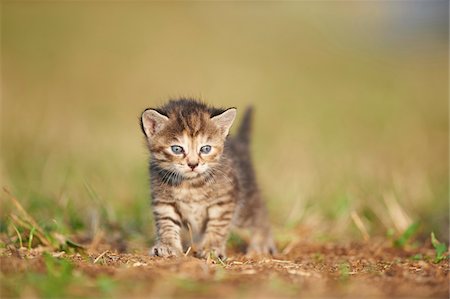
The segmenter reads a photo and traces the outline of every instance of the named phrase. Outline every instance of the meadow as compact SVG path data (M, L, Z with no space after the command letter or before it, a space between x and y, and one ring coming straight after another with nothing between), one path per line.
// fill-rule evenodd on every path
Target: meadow
M301 2L37 2L5 1L1 2L1 110L0 197L1 293L7 297L102 297L138 296L254 296L260 292L269 297L286 297L302 295L357 294L366 280L382 277L372 295L407 295L417 286L417 296L444 296L448 290L449 192L448 97L448 3L444 2ZM148 157L139 123L140 112L180 96L197 98L213 105L238 108L238 114L251 104L255 109L252 151L258 178L269 208L280 257L248 260L240 252L246 236L233 235L229 243L231 257L225 264L214 260L203 261L188 257L184 260L155 260L145 255L154 238L149 196ZM254 282L272 281L262 289L255 288ZM415 277L416 273L429 273L427 281ZM323 286L323 292L316 291L312 285Z

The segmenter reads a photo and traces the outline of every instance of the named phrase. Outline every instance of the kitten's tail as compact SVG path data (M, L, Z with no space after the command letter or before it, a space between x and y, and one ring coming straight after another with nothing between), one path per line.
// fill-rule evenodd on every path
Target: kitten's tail
M236 135L236 139L242 144L248 146L250 142L250 137L252 125L253 106L248 106L245 111L239 128Z

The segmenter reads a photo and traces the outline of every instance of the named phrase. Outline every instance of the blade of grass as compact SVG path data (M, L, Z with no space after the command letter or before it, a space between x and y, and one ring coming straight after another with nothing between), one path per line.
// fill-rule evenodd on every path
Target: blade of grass
M189 247L186 251L184 255L185 256L187 256L190 252L192 248L190 245Z
M10 198L14 205L25 220L26 221L19 221L23 223L29 222L32 225L29 225L29 229L35 227L35 228L37 235L43 244L47 246L54 247L51 243L48 238L45 237L45 235L44 231L35 220L23 207L17 199L5 188L3 188L4 192L8 194ZM20 218L16 216L16 220L20 220ZM13 215L10 216L13 217ZM28 226L27 224L26 227Z
M66 239L66 244L70 247L77 249L84 249L85 251L86 247L86 246L83 245L69 239Z
M226 265L223 260L219 257L217 255L217 259L223 267L226 267Z
M32 228L29 235L28 246L28 250L31 250L32 243L33 239L34 233L36 230L35 226L34 228L33 226Z
M396 198L394 194L390 193L383 195L383 199L392 222L398 231L403 231L408 229L412 222L410 217L407 214L405 210L400 204Z
M36 231L34 233L44 245L47 246L54 248L55 247L51 242L48 237L47 238L44 232L39 230L39 228L35 227L30 223L26 222L28 221L23 220L19 217L14 214L11 214L10 216L13 221L17 224L29 230L30 230L34 227Z
M356 211L352 211L351 213L351 217L356 226L360 231L363 237L364 241L368 241L370 237L366 228L362 220L358 214L357 215Z
M194 253L196 249L193 239L193 234L192 229L189 223L187 223L187 225L190 241L190 247L189 245L190 250L185 253L185 257L189 253L191 249L192 249Z
M42 231L42 229L34 219L23 207L17 199L5 188L4 187L4 191L9 195L11 200L16 207L18 211L22 214L24 218L34 226Z
M398 238L394 240L394 246L397 247L404 247L408 243L411 238L418 230L420 225L419 222L414 222L416 223L411 224Z
M350 267L349 263L345 262L341 262L343 263L340 263L338 267L339 267L339 279L344 282L348 280L349 279L350 271Z
M446 245L443 243L439 242L435 236L434 232L432 232L431 235L431 241L432 245L435 249L435 256L434 263L438 263L446 258L447 257L443 254L448 250Z
M109 250L107 250L103 252L92 262L95 264L104 256L108 253Z
M22 248L23 247L22 238L17 228L14 223L11 222L11 224L13 227L18 237L19 241L20 248Z
M96 204L99 208L107 223L114 223L117 221L117 217L114 210L111 207L108 203L104 201L102 197L96 192L92 186L88 181L84 179L83 182L84 186L90 197Z

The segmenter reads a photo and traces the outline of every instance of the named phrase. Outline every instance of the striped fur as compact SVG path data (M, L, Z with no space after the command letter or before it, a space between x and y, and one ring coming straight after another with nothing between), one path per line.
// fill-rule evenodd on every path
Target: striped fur
M143 112L141 120L142 129L145 135L150 153L150 164L152 207L156 226L157 240L155 245L151 250L151 254L157 256L181 255L183 251L182 228L188 228L191 232L197 255L204 256L211 251L220 257L224 257L226 240L233 226L250 229L252 237L247 252L267 254L275 252L266 210L257 185L249 151L251 119L251 109L247 110L238 133L235 137L229 137L228 133L236 114L235 109L216 109L194 100L181 99L169 101L165 106L155 109L148 109ZM181 146L184 152L180 154L174 153L170 147L174 145ZM204 145L211 145L211 152L206 154L201 150Z

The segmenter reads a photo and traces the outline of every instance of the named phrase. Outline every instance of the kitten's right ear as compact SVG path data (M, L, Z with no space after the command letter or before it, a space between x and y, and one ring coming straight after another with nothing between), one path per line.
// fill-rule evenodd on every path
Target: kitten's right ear
M143 131L147 137L147 138L151 138L164 127L164 126L168 121L170 119L166 116L153 109L147 109L142 113L141 120L141 124Z
M236 116L236 108L229 108L222 113L211 118L212 121L219 127L222 132L224 138L227 136L230 129Z

